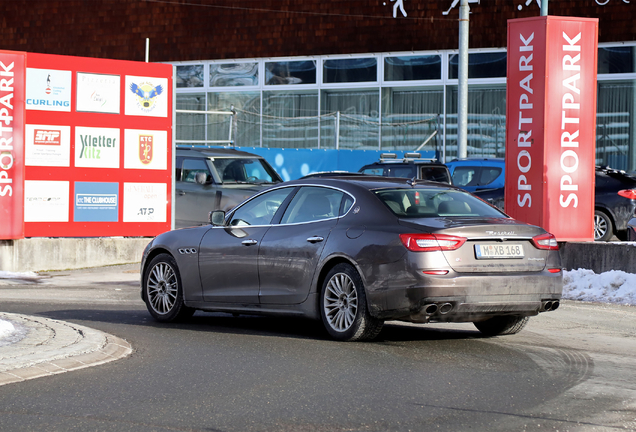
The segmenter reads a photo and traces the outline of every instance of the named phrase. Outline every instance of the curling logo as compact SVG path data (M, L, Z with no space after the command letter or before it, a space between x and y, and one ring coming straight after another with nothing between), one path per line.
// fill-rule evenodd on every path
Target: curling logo
M156 108L157 96L161 95L164 90L162 85L153 86L152 83L146 82L139 84L133 83L130 84L130 91L136 95L136 101L138 108L142 110L145 113L150 113Z

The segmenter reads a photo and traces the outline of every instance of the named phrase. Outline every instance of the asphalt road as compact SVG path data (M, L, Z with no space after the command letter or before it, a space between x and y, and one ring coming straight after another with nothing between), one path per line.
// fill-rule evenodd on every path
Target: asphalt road
M158 324L151 319L139 297L137 266L117 266L99 269L55 273L38 283L0 282L0 311L47 317L91 327L127 340L135 350L131 356L108 364L0 387L0 430L219 431L595 431L636 430L636 307L565 302L559 310L534 317L519 335L484 339L471 324L419 325L388 323L375 343L340 343L329 340L319 323L298 320L199 313L187 324Z

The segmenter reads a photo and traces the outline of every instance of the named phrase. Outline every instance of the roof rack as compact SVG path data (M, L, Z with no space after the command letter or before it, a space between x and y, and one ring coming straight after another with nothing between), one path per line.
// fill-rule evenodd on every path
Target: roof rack
M420 153L414 152L406 152L401 160L397 158L397 154L393 153L382 153L380 157L380 162L387 163L387 162L400 163L404 163L412 161L423 161L434 162L438 160L435 158L422 158Z

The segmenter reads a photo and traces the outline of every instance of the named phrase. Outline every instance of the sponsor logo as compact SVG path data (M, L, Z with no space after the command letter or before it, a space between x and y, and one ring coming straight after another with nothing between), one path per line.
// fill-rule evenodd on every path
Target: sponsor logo
M116 207L118 203L117 200L118 197L117 194L76 194L76 205L78 206L95 207L93 206L106 207Z
M146 165L152 163L153 153L153 135L139 135L139 158L140 162Z
M96 136L92 135L80 135L81 145L82 145L79 158L92 159L101 159L101 147L113 148L118 144L116 143L117 139L103 135Z
M34 145L50 145L61 146L61 132L58 130L54 130L34 129Z
M153 84L149 82L145 82L138 84L134 82L130 84L130 90L136 97L137 106L145 113L149 113L153 111L156 106L156 98L163 93L164 90L162 85L153 86Z

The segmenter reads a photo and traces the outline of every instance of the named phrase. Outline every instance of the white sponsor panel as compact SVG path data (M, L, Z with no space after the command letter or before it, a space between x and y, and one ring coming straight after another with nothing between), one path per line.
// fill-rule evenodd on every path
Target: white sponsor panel
M105 168L119 168L120 158L120 129L112 128L102 128L80 127L75 127L75 167L82 167Z
M72 75L71 71L65 71L46 69L27 68L26 77L26 110L33 110L52 111L71 112L71 97Z
M41 181L25 180L24 191L25 200L24 207L24 222L69 222L69 181Z
M166 170L168 157L167 146L167 131L127 129L124 132L124 168L129 169L141 169Z
M25 166L47 166L70 167L70 126L38 125L25 125Z
M168 93L169 91L167 78L161 78L130 76L127 75L125 79L125 115L149 116L154 117L167 117L168 113Z
M123 212L123 222L166 222L167 212L167 183L124 183Z
M76 110L79 112L93 112L119 114L120 110L120 83L121 79L119 75L114 75L85 73L77 72L77 105Z

